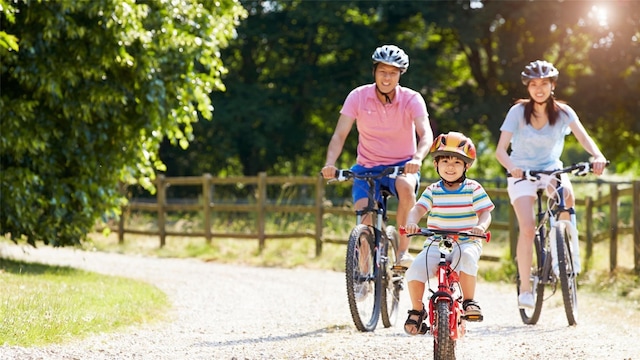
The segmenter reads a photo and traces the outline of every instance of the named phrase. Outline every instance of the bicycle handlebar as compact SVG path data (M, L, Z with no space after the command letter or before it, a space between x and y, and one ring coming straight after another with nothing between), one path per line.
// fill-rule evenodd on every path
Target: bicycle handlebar
M525 180L534 181L540 180L540 175L547 175L551 176L558 175L564 173L570 173L575 171L574 175L579 176L584 176L593 171L593 163L587 162L580 162L567 167L561 169L547 170L532 170L528 169L523 171L523 176L519 181ZM605 166L607 166L611 163L608 160ZM507 173L507 177L511 177L511 173Z
M457 231L420 228L419 232L410 234L407 233L405 228L402 225L399 229L400 235L406 235L407 237L418 236L426 236L443 235L457 239L458 236L476 237L486 239L486 242L489 242L491 237L491 232L487 232L483 235L474 234L469 232Z
M373 175L369 173L358 174L353 172L349 169L344 169L336 170L335 174L335 178L327 180L328 182L341 181L346 181L352 179L360 179L364 180L373 179L379 179L387 176L391 178L395 178L399 175L404 173L404 166L390 166L377 175Z

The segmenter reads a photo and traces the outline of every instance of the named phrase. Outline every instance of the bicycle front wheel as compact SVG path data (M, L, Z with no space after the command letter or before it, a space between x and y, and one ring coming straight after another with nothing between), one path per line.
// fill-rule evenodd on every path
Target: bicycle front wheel
M383 236L385 246L383 247L382 260L383 265L381 268L382 272L382 285L384 289L381 293L382 297L381 304L381 317L384 327L389 327L394 326L397 321L400 297L400 293L402 289L403 275L393 269L397 259L398 237L398 233L394 226L389 225L385 229L385 233Z
M577 289L576 274L573 267L574 262L572 256L570 244L570 237L565 224L559 224L556 228L556 242L558 257L558 276L560 280L565 311L569 325L576 325L578 316Z
M540 235L536 235L534 242L534 251L530 276L531 287L534 299L534 309L519 309L521 318L524 324L531 325L535 325L538 321L540 316L544 298L545 282L543 278L544 276L545 261L550 261L550 254L547 254L540 239ZM520 283L522 280L518 270L517 277L517 295L520 296Z
M450 335L450 314L451 310L450 308L451 304L447 301L438 301L436 305L434 324L434 328L432 331L434 338L434 360L444 360L455 359L455 340Z
M346 287L349 306L351 315L355 325L359 331L373 331L377 324L380 315L381 293L381 279L376 268L375 251L376 251L374 229L364 224L360 224L353 228L349 238L346 257Z

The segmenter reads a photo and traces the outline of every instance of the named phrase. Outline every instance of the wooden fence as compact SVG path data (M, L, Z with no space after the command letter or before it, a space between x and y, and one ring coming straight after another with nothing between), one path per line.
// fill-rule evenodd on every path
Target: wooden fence
M123 210L117 228L119 242L124 242L124 233L158 236L161 248L165 245L167 236L180 236L203 237L209 243L214 238L258 239L259 250L263 250L267 239L298 238L311 238L315 240L317 257L321 254L323 243L333 243L346 244L346 238L333 238L323 235L323 215L328 214L354 216L351 208L326 206L324 201L326 182L322 177L305 177L267 176L265 172L253 177L237 177L215 178L208 174L197 177L166 177L159 175L155 182L157 191L155 202L145 202L134 199ZM595 242L608 239L610 243L610 270L617 268L618 236L622 234L633 234L634 252L633 258L635 271L640 274L640 204L640 181L636 180L630 183L601 182L609 187L608 194L603 196L598 193L596 198L590 196L576 200L576 206L584 206L585 212L586 231L580 234L580 239L586 243L586 260L591 259ZM266 233L266 218L268 213L309 213L315 215L314 231L283 233ZM267 188L271 185L283 186L302 185L314 187L314 200L312 205L299 205L275 204L267 198ZM252 232L212 232L212 214L214 212L240 212L256 214L256 225ZM255 202L246 204L220 204L212 201L212 187L219 185L233 185L239 184L256 187ZM203 230L188 232L167 230L167 212L201 211L203 217ZM167 187L183 185L202 186L202 199L208 199L186 204L169 203L167 197ZM153 212L157 214L157 230L143 230L129 229L125 228L127 210L133 210ZM507 231L510 242L510 253L515 259L515 245L518 230L515 215L509 205L509 213L507 221L494 221L491 226L492 231ZM622 196L632 196L632 226L623 226L619 220L619 203ZM608 207L610 228L606 231L596 232L593 223L594 211L602 207ZM494 188L486 188L487 193L495 200L499 198L508 198L506 189ZM390 210L389 214L392 219L396 214ZM415 252L420 249L410 249ZM423 184L421 190L427 185Z

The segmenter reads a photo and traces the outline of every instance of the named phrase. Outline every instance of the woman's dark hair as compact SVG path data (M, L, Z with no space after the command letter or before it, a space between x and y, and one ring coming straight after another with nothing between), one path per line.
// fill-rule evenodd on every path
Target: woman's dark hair
M546 110L550 126L554 126L559 116L560 111L565 111L557 103L566 103L555 99L553 95L550 95L546 102L547 102ZM524 113L525 121L527 125L531 124L531 118L533 115L533 106L535 102L530 99L520 99L516 101L516 104L524 104Z

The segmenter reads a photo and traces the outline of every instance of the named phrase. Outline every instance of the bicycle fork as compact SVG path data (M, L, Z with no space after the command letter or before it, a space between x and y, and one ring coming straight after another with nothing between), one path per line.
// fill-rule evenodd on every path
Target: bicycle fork
M429 304L429 317L431 321L431 325L430 330L435 337L438 331L446 331L452 340L456 340L462 337L465 332L464 320L460 302L462 298L462 292L457 274L452 269L450 274L445 267L441 264L438 270L438 290L432 294ZM448 303L449 313L449 329L438 329L435 323L435 310L439 302L444 302Z
M572 261L573 271L576 275L581 272L581 268L579 250L579 238L577 229L573 223L569 220L557 220L553 217L551 217L550 222L551 226L550 237L550 242L552 253L552 266L554 274L558 276L559 272L558 265L557 240L556 235L559 230L562 234L566 229L570 240L569 241L571 259L566 259Z
M557 232L566 233L563 231L568 230L570 250L571 258L566 261L572 261L573 269L574 274L580 273L581 269L579 251L579 241L577 229L575 221L575 211L574 207L566 208L563 188L561 187L557 189L557 196L558 200L557 209L553 214L549 214L550 226L550 238L552 254L552 266L554 274L557 276L559 275L558 263L557 242L556 236ZM572 220L566 220L560 219L560 215L564 212L567 212Z

